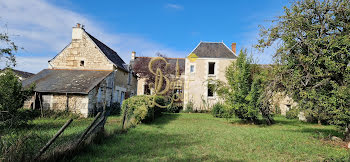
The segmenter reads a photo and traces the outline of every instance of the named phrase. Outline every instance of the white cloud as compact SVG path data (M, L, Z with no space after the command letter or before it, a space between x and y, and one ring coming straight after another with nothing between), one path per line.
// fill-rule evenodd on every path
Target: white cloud
M184 7L180 5L176 4L171 4L169 3L165 5L165 8L170 8L180 10L184 9Z
M0 23L8 25L8 31L12 36L17 45L25 49L19 57L17 57L18 66L16 69L32 72L37 72L40 70L48 67L47 61L52 58L64 48L71 41L71 31L73 26L78 22L85 25L86 31L93 35L98 39L113 49L123 58L125 62L129 62L131 51L135 51L139 54L146 56L154 56L155 52L160 52L172 57L184 57L186 53L181 51L177 51L142 37L135 35L119 33L116 30L112 31L101 22L94 20L83 14L79 13L53 5L44 0L2 0L0 4Z

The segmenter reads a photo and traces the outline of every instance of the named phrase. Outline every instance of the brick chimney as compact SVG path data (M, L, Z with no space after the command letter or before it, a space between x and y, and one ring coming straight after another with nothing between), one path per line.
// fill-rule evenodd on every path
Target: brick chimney
M136 54L136 52L134 51L132 51L131 60L135 60Z
M236 54L236 43L232 43L231 46L232 51Z
M82 39L83 31L82 25L79 23L78 24L77 22L76 27L73 27L72 32L72 40L78 40Z

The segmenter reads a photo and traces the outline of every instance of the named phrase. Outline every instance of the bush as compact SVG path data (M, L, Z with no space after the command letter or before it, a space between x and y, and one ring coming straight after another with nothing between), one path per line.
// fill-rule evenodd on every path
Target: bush
M27 90L22 90L22 85L21 83L13 72L9 69L10 70L5 70L5 72L1 75L0 76L0 112L1 116L0 121L0 126L11 127L16 127L27 123L27 122L30 118L26 117L27 113L19 110L22 108L24 102L28 97L32 95L33 90L33 86Z
M183 112L187 113L190 112L194 112L193 109L194 104L192 103L194 102L190 101L186 104L186 109L181 112Z
M162 111L166 110L164 109L166 108L161 108L156 106L152 107L149 106L153 98L152 96L145 95L142 95L138 96L134 96L123 101L122 107L121 109L123 117L123 119L125 118L126 123L127 127L131 126L135 126L143 122L150 122L161 115ZM156 102L160 105L167 105L164 103L167 103L164 97L156 96Z
M179 104L175 104L171 105L171 106L167 108L167 112L172 113L179 113L183 108L183 106Z
M289 119L297 119L300 112L299 109L295 108L293 109L292 109L286 112L286 118Z
M225 114L225 109L224 105L220 103L217 103L213 105L211 112L213 116L219 118L223 118Z

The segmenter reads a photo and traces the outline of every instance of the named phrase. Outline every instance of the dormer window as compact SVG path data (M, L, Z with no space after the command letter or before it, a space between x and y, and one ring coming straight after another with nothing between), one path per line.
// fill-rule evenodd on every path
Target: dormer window
M215 62L209 62L209 66L208 73L210 75L214 75L215 73Z
M84 64L84 61L82 61L84 60L80 61L80 66L82 66L83 68Z

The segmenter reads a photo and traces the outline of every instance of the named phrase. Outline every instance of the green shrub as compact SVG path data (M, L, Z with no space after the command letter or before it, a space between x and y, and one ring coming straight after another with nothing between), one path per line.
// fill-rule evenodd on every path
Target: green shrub
M224 105L220 103L217 103L213 105L211 112L213 116L219 118L223 118L225 115L225 109Z
M173 113L179 113L183 108L183 106L179 104L174 104L168 107L166 112Z
M150 122L154 120L156 118L161 115L165 108L161 108L156 106L152 107L149 106L152 99L152 96L145 95L141 95L139 96L134 96L123 101L122 107L121 109L123 117L123 119L125 118L126 123L126 127L133 126L135 126L143 122ZM155 100L160 105L167 105L164 103L167 103L164 97L157 96Z
M9 69L10 70L5 70L5 72L1 75L0 76L0 117L1 115L0 122L0 126L11 127L16 127L27 123L27 120L31 118L30 117L22 116L27 114L20 110L22 107L24 102L28 97L32 95L33 90L33 86L27 90L23 90L21 82L20 82L15 74Z
M289 119L297 119L300 112L299 109L295 108L294 109L290 109L290 110L286 112L286 118Z

